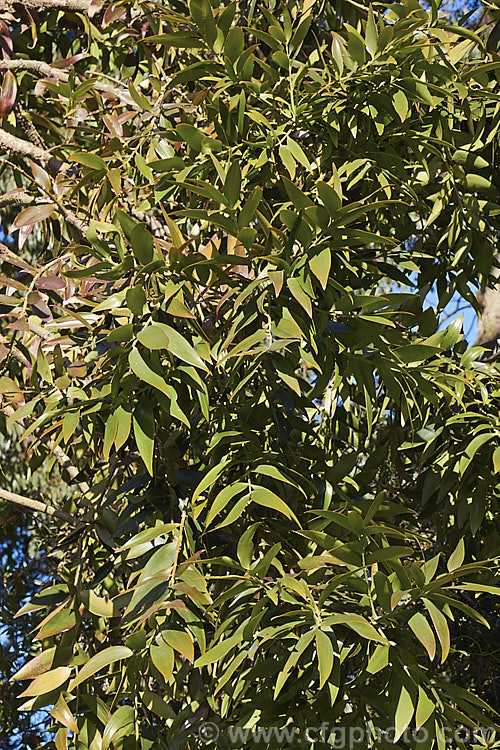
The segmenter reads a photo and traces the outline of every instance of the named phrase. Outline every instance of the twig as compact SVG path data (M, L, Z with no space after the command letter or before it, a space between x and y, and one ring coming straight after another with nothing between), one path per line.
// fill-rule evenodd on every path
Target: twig
M16 122L27 138L31 143L44 150L45 145L41 137L33 124L24 111L20 104L16 104L13 110L16 118Z
M35 205L43 205L47 204L47 200L33 195L21 189L16 189L9 192L0 197L0 208L10 205L28 206ZM70 210L64 207L61 203L56 203L57 207L62 213L66 221L84 234L88 231L89 225L84 221L80 219ZM51 197L47 192L49 199Z
M15 345L11 345L11 342L4 336L0 333L0 344L3 344L5 346L10 346L10 351L13 357L19 361L19 362L28 367L31 365L30 361L26 357Z
M178 564L178 560L181 546L182 542L183 532L186 516L186 510L183 510L182 512L177 543L176 548L175 555L170 581L171 586L174 583Z
M51 440L49 444L49 449L53 454L61 467L66 470L71 480L74 480L79 473L78 468L73 465L68 457L59 445L54 444ZM76 483L83 494L86 494L90 488L88 484L84 481Z
M79 473L78 468L73 465L70 459L60 446L51 440L48 444L49 451L53 454L59 464L68 474L73 481ZM7 404L2 410L9 419L15 415L15 409ZM84 480L80 482L77 482L77 486L84 495L89 491L90 487Z
M0 497L8 502L35 512L41 512L64 521L78 527L83 525L81 521L67 513L59 510L45 503L2 489L0 489Z

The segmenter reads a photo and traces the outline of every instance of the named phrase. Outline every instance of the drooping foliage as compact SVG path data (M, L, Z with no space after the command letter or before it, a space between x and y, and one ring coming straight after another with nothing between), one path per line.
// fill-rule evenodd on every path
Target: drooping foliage
M412 0L389 5L290 3L210 5L209 1L107 4L34 0L5 12L1 39L3 172L16 184L0 201L17 212L1 254L1 381L7 435L13 428L48 477L58 463L67 486L59 499L40 495L59 518L51 555L58 561L51 582L20 611L37 615L39 652L15 677L23 686L21 711L51 708L56 749L201 747L200 721L230 726L364 727L367 732L392 728L398 747L416 745L406 728L426 729L425 748L444 747L442 732L457 723L496 726L499 714L481 699L481 682L475 679L476 696L451 678L465 624L489 628L476 597L498 592L493 579L499 540L497 509L500 448L498 367L463 340L461 318L440 329L439 314L456 292L476 306L473 288L489 284L499 226L495 164L499 125L498 60L484 48L490 25L474 33ZM36 259L23 254L32 230L40 232ZM438 295L436 309L425 303L430 289Z

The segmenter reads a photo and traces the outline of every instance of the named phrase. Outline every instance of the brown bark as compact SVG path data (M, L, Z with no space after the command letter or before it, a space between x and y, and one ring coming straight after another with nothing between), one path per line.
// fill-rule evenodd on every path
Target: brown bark
M478 298L481 309L481 316L478 323L478 331L475 345L485 346L494 349L500 337L500 282L492 286L487 288L478 295ZM495 278L500 278L500 268L493 268L491 272Z
M24 7L35 10L43 10L58 9L63 11L86 12L90 9L91 0L22 0L22 2L14 0L0 0L0 12L5 10L12 11L16 5L21 5Z
M26 207L33 205L39 202L36 197L28 193L21 189L17 189L0 196L0 208L11 205Z
M66 169L67 165L64 162L53 156L51 152L15 136L0 128L0 149L10 153L15 153L30 158L48 170L50 173L55 174Z

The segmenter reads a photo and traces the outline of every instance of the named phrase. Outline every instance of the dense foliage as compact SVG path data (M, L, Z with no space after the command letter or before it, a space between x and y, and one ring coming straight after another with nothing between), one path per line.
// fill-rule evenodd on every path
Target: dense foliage
M0 379L6 425L28 449L29 476L60 471L67 487L26 499L4 477L0 497L56 517L48 558L51 581L19 612L37 618L35 655L14 677L22 683L21 712L50 707L54 740L38 737L58 749L202 747L199 725L207 720L226 727L361 727L370 732L392 728L396 746L444 747L443 730L456 724L495 727L500 715L480 695L488 680L473 679L474 694L461 685L457 664L467 631L499 627L490 599L485 613L480 597L498 593L493 580L499 539L497 471L500 467L500 372L481 348L466 348L460 317L440 331L439 314L456 293L477 307L473 289L489 284L499 227L495 163L499 129L498 58L484 46L492 23L473 32L413 0L386 4L288 2L212 5L206 0L104 4L79 0L32 0L23 6L0 3L1 94L3 175L16 185L0 198L0 206L18 207L10 231L15 243L2 245ZM32 232L39 231L36 259L22 253ZM406 728L424 727L428 740L419 743ZM435 309L425 303L430 289L438 295Z

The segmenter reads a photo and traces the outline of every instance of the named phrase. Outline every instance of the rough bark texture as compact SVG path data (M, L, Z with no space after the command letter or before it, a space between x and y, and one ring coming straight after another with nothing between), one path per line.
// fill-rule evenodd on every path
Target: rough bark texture
M91 4L90 0L24 0L21 2L16 2L16 0L0 0L0 11L7 10L11 10L17 5L21 5L28 8L37 10L58 9L65 11L79 11L84 12L88 10Z
M494 286L489 287L483 291L478 295L478 300L480 304L482 313L478 323L478 332L475 344L495 348L500 337L500 282ZM496 278L500 278L500 268L493 268L492 275Z
M9 153L14 152L32 159L47 169L50 173L55 174L67 166L60 160L55 157L48 151L15 136L0 128L0 148Z

